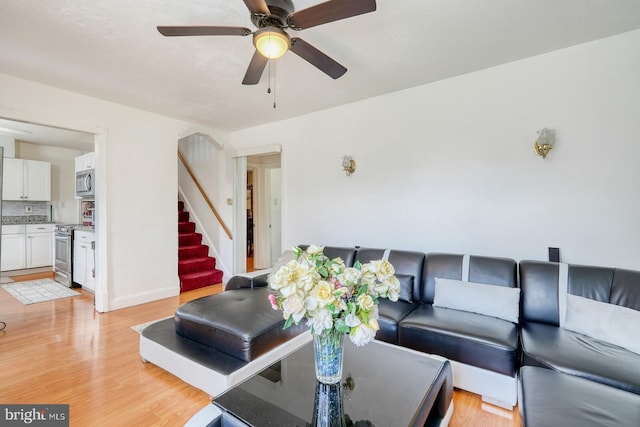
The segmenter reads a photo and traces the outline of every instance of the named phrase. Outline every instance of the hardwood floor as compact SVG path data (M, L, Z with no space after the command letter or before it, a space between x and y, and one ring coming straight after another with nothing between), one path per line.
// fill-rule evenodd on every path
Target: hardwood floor
M177 378L152 364L142 362L138 353L139 336L131 326L172 315L178 305L199 297L221 292L222 284L184 293L178 296L107 313L99 314L93 310L93 294L81 290L81 296L30 305L22 305L4 290L0 290L0 320L8 324L0 336L0 403L40 404L55 403L70 405L70 426L180 426L210 401L208 395L188 385ZM495 426L516 427L521 425L517 410L512 412L482 403L477 395L456 390L454 396L454 416L450 426Z

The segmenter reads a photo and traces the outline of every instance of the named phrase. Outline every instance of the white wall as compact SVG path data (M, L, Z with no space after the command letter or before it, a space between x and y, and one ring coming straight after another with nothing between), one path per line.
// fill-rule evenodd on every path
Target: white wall
M433 252L440 251L512 257L516 259L546 259L548 246L560 247L562 261L640 269L640 169L637 162L640 157L640 30L361 102L231 134L230 141L234 149L264 144L281 144L283 152L283 248L299 243L385 247ZM532 151L536 132L544 127L556 129L557 144L544 161ZM357 173L348 178L341 170L341 157L351 154L358 165Z
M177 273L177 158L177 139L189 125L177 120L5 75L0 74L0 116L88 132L97 133L96 150L98 164L97 189L97 273L98 277L96 307L100 310L111 310L179 294L179 283Z

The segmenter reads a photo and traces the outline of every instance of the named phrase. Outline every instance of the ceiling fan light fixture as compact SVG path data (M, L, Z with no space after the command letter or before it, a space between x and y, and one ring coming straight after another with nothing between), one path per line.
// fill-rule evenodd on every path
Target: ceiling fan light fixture
M264 27L255 32L253 39L254 45L260 54L269 59L277 59L281 57L289 50L291 43L289 35L282 29L277 27Z

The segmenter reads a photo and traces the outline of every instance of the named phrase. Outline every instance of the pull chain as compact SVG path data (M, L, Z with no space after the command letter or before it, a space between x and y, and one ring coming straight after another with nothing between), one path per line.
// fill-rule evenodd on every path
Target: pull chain
M274 98L273 107L275 110L276 106L276 77L277 69L275 64L273 64L274 69L273 72L273 100ZM270 94L272 93L271 85L272 81L272 76L271 69L273 61L274 60L269 60L268 63L268 88L267 93Z

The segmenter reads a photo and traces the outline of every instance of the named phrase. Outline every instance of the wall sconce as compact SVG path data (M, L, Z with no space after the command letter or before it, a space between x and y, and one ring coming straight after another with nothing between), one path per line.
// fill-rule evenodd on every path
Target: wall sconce
M544 128L537 132L538 137L534 144L534 149L536 153L544 159L548 153L553 147L555 140L555 131L551 129Z
M352 160L350 156L344 156L342 162L342 167L348 177L356 171L356 161Z

